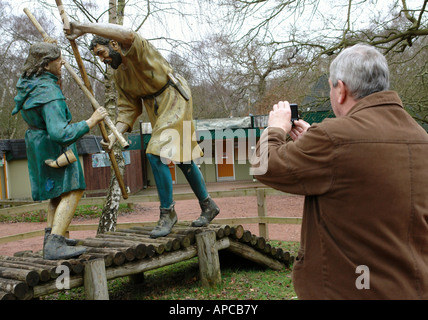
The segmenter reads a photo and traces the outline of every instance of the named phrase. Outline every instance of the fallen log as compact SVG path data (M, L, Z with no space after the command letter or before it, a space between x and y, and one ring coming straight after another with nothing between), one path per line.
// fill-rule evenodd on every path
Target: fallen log
M19 299L29 298L30 289L28 285L24 282L16 280L10 279L0 278L0 291L7 292L9 292L16 296Z
M113 265L113 255L108 253L97 253L93 252L91 253L86 253L80 256L80 260L81 259L85 261L88 261L96 259L104 259L105 266L108 267Z
M122 232L106 232L108 233L96 235L98 237L116 239L124 239L144 244L144 245L148 243L157 244L159 243L165 245L165 251L178 250L180 247L180 241L177 239L173 239L161 238L153 239L148 236Z
M171 233L161 238L171 239L176 239L180 241L180 246L184 248L186 248L190 246L190 245L194 243L194 240L192 242L192 235L173 233ZM121 229L122 232L130 233L134 233L140 235L146 235L148 239L150 236L151 229L143 230L144 227L135 227L140 229L134 229L134 226L133 228L129 229ZM193 239L194 239L194 235L193 234ZM156 238L159 240L160 238Z
M78 245L82 245L86 247L93 248L114 248L118 250L123 252L127 261L132 261L134 260L136 255L135 253L135 249L123 243L118 243L109 241L105 241L101 239L87 238L89 239L76 239Z
M250 231L246 230L245 229L241 238L239 240L243 242L248 243L251 241L252 235Z
M238 225L236 226L232 226L230 230L230 235L235 239L241 239L244 233L244 229L242 225Z
M275 270L281 270L284 266L282 263L268 256L241 242L230 239L230 244L228 250L242 257Z
M11 268L4 267L0 267L0 277L4 278L17 280L24 281L28 286L32 287L38 284L40 280L40 276L39 275L36 271L32 270L26 270Z
M0 261L0 267L11 268L17 269L20 270L27 270L37 272L38 276L39 274L40 281L45 282L51 279L51 274L53 269L53 274L55 274L54 268L51 270L46 269L35 266L30 266L25 264L21 264L5 261Z
M60 265L67 266L71 271L72 272L78 274L83 272L83 265L78 259L60 260L48 260L44 259L39 255L35 253L30 252L26 252L19 256L20 257L15 256L12 258L17 258L19 259L31 261L37 263L46 265L55 266L56 267ZM15 260L18 261L20 260Z
M0 300L16 300L16 296L13 294L9 292L1 291L0 292Z
M192 227L191 228L182 226L174 226L171 231L166 237L179 237L180 235L189 236L194 239L195 234L199 231L201 231L200 228L196 228ZM142 234L150 234L150 233L153 229L153 227L147 226L134 226L129 229L131 233L134 230L138 231Z
M146 243L142 243L142 241L137 241L131 240L127 238L114 237L113 235L101 234L99 236L98 234L96 239L100 239L114 244L119 245L125 246L128 245L135 249L136 251L138 247L143 248L144 248L144 257L147 253L147 248L146 244L147 242L152 243L152 244L155 249L156 253L161 254L165 251L165 245L162 243L158 241L156 242L146 241Z
M124 261L125 263L126 258L125 254L121 251L107 248L88 247L86 252L89 254L95 253L110 254L112 255L112 260L114 265L119 266L123 265Z

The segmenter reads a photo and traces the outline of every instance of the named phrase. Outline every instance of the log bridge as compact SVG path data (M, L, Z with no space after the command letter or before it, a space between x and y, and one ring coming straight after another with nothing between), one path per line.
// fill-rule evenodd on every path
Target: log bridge
M198 257L200 281L203 286L213 286L221 281L221 275L218 251L226 249L235 254L264 266L277 270L287 267L293 263L294 258L289 252L268 243L264 237L259 237L244 229L242 225L235 226L212 224L202 228L195 228L186 223L178 223L173 228L171 233L166 237L151 239L149 233L154 226L138 226L98 235L94 238L78 239L78 244L86 247L87 251L82 255L74 259L55 261L43 259L40 252L36 253L25 251L16 253L12 256L0 256L0 300L16 299L21 300L28 300L72 288L84 286L87 300L108 300L107 280L130 275L134 280L139 278L144 272L179 262Z

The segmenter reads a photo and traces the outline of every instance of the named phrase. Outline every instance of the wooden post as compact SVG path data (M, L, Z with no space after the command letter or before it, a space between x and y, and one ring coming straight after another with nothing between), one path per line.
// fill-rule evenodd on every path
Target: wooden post
M218 251L216 245L216 233L213 231L207 231L196 234L196 240L198 256L200 278L203 286L208 287L212 287L216 285L221 282L221 278L220 265Z
M259 217L266 217L267 213L266 202L266 198L265 189L257 189L256 194L257 196L258 214ZM267 239L269 238L268 225L265 223L259 223L259 233L260 237Z
M96 259L85 262L84 279L84 286L87 300L109 300L108 290L107 285L107 279L105 269L105 264L103 259Z

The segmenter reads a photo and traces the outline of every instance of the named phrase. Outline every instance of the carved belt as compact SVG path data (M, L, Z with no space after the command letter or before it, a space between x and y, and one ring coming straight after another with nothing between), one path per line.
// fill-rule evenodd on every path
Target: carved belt
M160 90L153 94L144 96L142 98L143 100L147 99L154 100L154 111L155 115L158 115L158 110L159 106L156 98L164 92L168 87L173 85L172 81L170 80L169 79L165 86L160 89Z
M170 73L168 75L168 80L165 86L162 88L157 92L151 95L148 95L141 98L144 99L153 99L154 101L154 111L155 115L158 115L158 109L159 107L157 102L156 97L163 93L169 86L171 86L177 90L183 98L187 101L189 101L189 97L181 85L174 76Z

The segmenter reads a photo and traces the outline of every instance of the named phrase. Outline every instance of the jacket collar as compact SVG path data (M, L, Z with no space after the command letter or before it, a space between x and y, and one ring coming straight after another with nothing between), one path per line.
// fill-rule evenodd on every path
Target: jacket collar
M381 91L383 92L378 92L365 97L358 101L351 109L347 114L347 116L353 115L353 114L366 108L376 107L388 105L395 105L403 108L402 102L398 95L395 91Z

